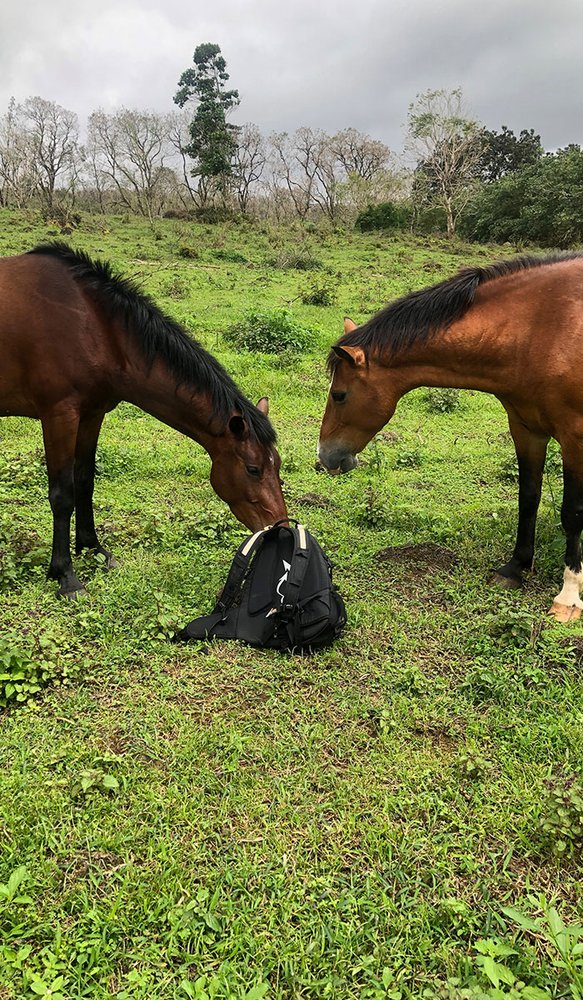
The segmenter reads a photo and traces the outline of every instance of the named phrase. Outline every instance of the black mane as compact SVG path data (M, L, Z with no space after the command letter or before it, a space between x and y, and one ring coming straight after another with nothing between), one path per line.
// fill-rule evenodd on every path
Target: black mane
M74 279L82 285L111 319L121 319L142 350L146 359L151 364L156 357L162 357L177 380L177 385L187 384L196 391L209 393L211 399L214 415L226 423L235 409L244 416L254 437L263 445L273 444L277 437L269 420L244 396L219 362L210 354L173 319L161 311L147 295L142 293L132 281L117 274L108 262L92 260L85 252L75 250L61 240L37 246L28 253L47 255L58 258L69 268Z
M381 361L389 357L393 357L417 344L423 344L461 318L473 303L478 285L520 271L573 259L583 258L583 252L576 253L556 254L543 257L523 256L482 267L464 267L456 275L437 284L411 293L391 303L360 327L340 338L336 346L361 346L367 354ZM329 372L333 373L339 360L337 355L331 350L328 360Z

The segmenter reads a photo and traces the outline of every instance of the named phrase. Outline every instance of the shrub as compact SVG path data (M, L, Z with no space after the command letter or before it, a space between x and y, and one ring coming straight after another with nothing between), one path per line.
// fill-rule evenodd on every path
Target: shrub
M276 256L267 259L266 263L268 267L284 270L298 270L302 271L319 270L323 268L322 262L305 250L290 250L286 249L280 251Z
M425 393L424 400L426 407L430 412L441 413L449 413L454 411L460 407L460 390L453 388L428 388Z
M400 449L395 459L395 467L401 469L412 468L416 468L422 465L422 457L420 451L415 447Z
M381 530L387 526L389 519L389 509L383 494L370 482L366 487L360 500L354 506L354 517L356 524L366 528L377 530Z
M543 803L541 815L537 824L539 839L550 852L560 857L573 857L583 851L583 779L579 776L573 775L564 779L554 779L547 782L547 797Z
M366 209L358 215L354 227L363 232L378 230L404 230L410 225L410 210L405 206L388 201L373 205L368 205Z
M229 208L218 206L208 206L194 209L194 217L197 222L213 225L225 222L235 222L239 221L239 216Z
M218 249L212 251L212 256L216 259L222 260L233 263L240 263L244 264L248 263L248 259L244 255L237 251Z
M330 279L326 280L323 276L320 280L313 278L309 285L301 291L300 296L302 303L306 305L325 306L330 306L335 304L337 296L336 284Z
M515 453L509 453L500 461L498 469L498 477L502 482L509 483L517 483L519 478L519 471L517 458Z
M178 250L178 255L183 258L190 259L198 259L199 255L199 251L195 248L189 245L184 244L180 246Z
M226 330L224 335L227 342L238 348L270 354L279 354L289 352L299 352L309 347L314 338L314 331L299 324L289 310L281 309L266 311L251 309L246 312L238 322Z
M28 651L16 648L8 640L0 639L0 709L14 703L29 703L43 688L52 683L63 683L66 679L79 673L82 668L70 650L58 652L55 644L49 639L42 638L37 640L35 649Z

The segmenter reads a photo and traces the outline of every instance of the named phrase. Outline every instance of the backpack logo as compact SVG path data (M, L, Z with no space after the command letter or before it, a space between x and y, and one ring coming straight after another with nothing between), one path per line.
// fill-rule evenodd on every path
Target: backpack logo
M289 572L291 568L291 564L286 561L287 560L282 560L284 569L284 572L279 581L276 588L276 592L280 598L280 603L283 603L283 598L284 596L280 589L287 580Z

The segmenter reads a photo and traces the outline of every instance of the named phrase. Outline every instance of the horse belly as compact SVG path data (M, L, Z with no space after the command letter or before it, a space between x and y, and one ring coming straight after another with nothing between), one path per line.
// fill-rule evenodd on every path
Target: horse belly
M13 416L38 417L39 415L30 373L20 359L16 357L13 350L9 351L2 341L2 337L0 332L0 355L2 362L0 369L0 416Z

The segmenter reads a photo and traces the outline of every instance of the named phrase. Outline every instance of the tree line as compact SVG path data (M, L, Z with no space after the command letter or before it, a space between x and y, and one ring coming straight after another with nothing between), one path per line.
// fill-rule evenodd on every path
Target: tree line
M213 219L236 213L283 222L295 218L306 220L324 216L332 223L355 223L361 228L408 228L417 232L440 231L484 241L534 242L546 246L571 246L583 240L583 152L579 144L546 153L532 127L516 134L503 125L500 131L488 130L465 111L462 90L430 90L418 95L409 108L404 152L398 156L382 142L350 126L333 134L310 127L264 135L255 124L233 125L228 117L239 104L239 91L227 87L229 76L219 46L207 42L195 50L192 66L181 75L174 101L179 110L163 113L124 108L109 113L99 108L90 115L83 141L76 113L38 96L18 103L13 99L0 119L0 206L19 208L38 205L48 216L72 214L78 208L105 213L127 211L154 219L166 215Z

